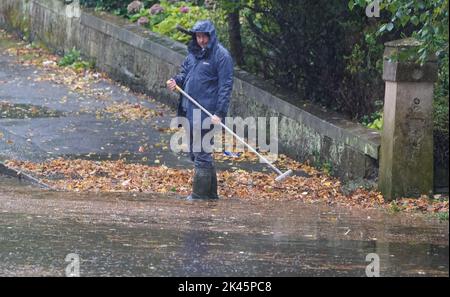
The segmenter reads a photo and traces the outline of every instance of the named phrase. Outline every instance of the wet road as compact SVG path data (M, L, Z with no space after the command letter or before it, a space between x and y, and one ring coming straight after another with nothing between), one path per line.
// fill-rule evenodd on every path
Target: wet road
M0 177L0 276L64 276L69 262L64 261L68 254L75 253L80 257L80 276L365 276L367 254L376 253L380 258L380 276L448 276L448 221L444 222L422 216L402 214L392 215L373 210L352 210L321 205L306 205L297 201L287 202L248 202L230 199L213 202L189 202L174 196L122 193L69 193L44 191L10 178Z

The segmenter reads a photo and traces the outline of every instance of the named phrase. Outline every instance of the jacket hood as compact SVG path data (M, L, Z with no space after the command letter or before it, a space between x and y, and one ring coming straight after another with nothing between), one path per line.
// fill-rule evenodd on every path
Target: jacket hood
M191 41L188 46L189 51L193 53L197 58L201 58L210 53L215 46L217 42L216 31L214 26L212 22L208 20L201 20L196 23L190 31L194 33ZM204 51L198 44L196 40L195 33L207 33L209 36L209 43Z

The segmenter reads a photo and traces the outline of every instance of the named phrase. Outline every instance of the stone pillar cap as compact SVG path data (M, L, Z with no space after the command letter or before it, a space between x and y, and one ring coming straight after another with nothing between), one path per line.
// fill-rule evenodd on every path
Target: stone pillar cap
M399 61L391 60L392 57L401 52L412 51L423 43L413 38L405 38L384 43L386 47L383 56L384 61L383 74L383 79L386 81L401 82L435 82L437 79L437 57L433 54L424 65L417 64L416 61L411 58Z
M390 58L393 55L399 52L407 51L409 50L413 50L423 44L423 42L417 40L411 37L407 38L395 40L387 42L384 43L385 47L384 56L382 56L386 59ZM437 59L436 55L430 55L427 60L427 62L433 62L437 61Z
M387 42L386 42L383 44L387 47L416 47L422 45L423 43L413 38L407 38L403 39L400 39Z

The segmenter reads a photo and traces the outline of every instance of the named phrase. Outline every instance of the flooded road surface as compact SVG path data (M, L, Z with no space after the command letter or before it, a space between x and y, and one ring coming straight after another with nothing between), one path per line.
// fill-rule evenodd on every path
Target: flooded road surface
M185 201L175 196L125 193L73 193L44 191L10 178L0 177L0 276L64 276L69 262L65 261L67 254L75 253L80 259L80 276L366 276L366 266L376 262L366 261L367 254L374 253L379 257L380 276L449 276L448 222L423 216L400 214L388 214L374 210L352 210L321 205L306 205L300 202L251 202L234 199L223 199L216 202L195 202Z

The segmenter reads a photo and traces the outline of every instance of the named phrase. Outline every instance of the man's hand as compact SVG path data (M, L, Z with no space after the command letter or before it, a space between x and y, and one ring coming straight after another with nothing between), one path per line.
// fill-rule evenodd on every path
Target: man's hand
M176 85L177 87L176 81L174 79L170 79L165 83L167 84L167 88L171 91L175 91L176 89Z
M216 115L214 115L211 119L212 124L216 125L220 124L222 119Z

